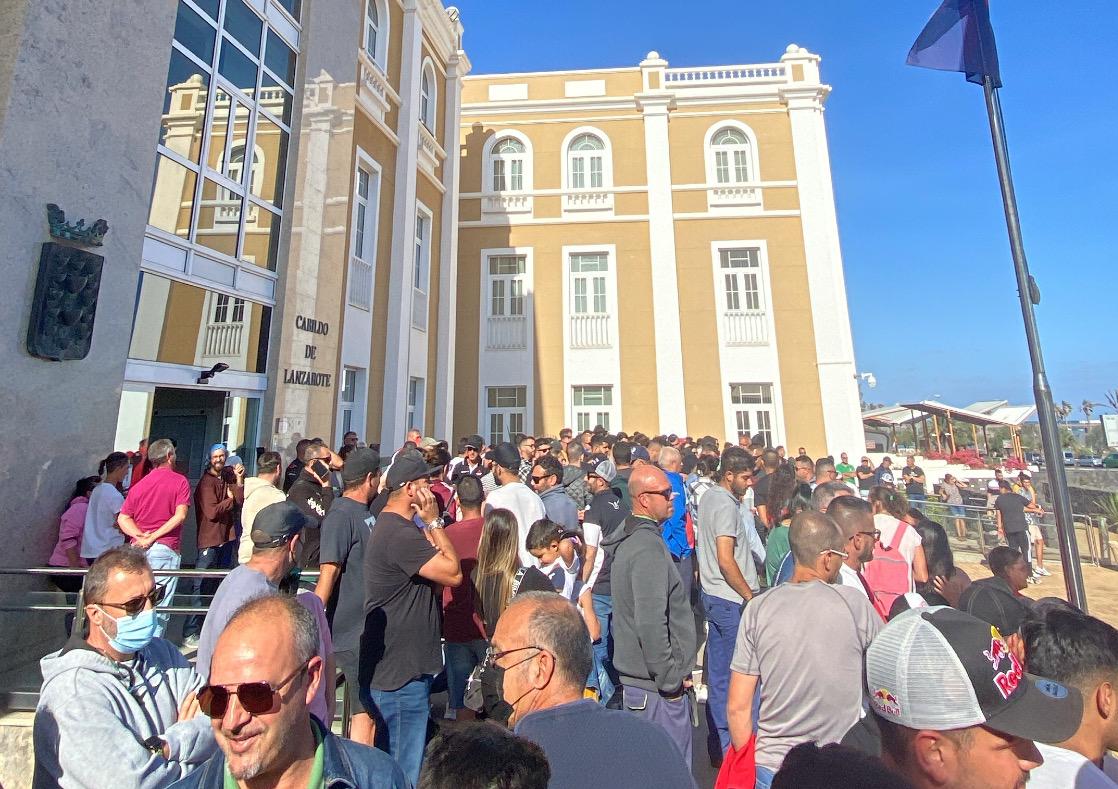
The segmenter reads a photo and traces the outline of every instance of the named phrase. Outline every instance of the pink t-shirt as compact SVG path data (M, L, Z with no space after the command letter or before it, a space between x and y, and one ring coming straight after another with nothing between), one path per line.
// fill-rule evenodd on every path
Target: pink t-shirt
M325 661L327 656L333 653L334 649L329 626L321 600L312 592L308 590L300 590L296 597L297 601L314 615L319 628L319 655ZM326 694L334 690L334 683L323 680L320 684L318 692L308 708L309 712L329 728L331 721L326 721L328 709Z
M145 475L142 479L130 488L124 502L121 512L132 517L139 529L144 532L156 531L174 516L177 506L190 504L191 492L187 478L167 466L154 469ZM181 549L181 525L157 540L178 553Z
M84 530L85 516L90 502L87 497L82 496L74 498L60 520L59 537L53 552L48 561L48 566L59 567L69 567L69 559L66 552L69 548L80 549ZM85 567L89 563L83 559L80 564Z

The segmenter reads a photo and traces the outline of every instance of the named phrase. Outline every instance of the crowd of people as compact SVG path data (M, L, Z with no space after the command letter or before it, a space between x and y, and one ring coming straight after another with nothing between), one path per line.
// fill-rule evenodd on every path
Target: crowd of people
M349 432L336 452L321 440L303 440L286 468L278 452L260 451L251 477L240 458L216 444L194 489L178 469L174 442L154 439L136 458L113 452L74 489L50 564L88 571L54 578L68 592L83 588L86 626L42 661L43 683L34 727L35 787L422 787L426 789L696 787L692 762L709 758L727 789L782 787L1109 787L1117 784L1118 630L1053 598L1035 603L1022 595L1042 558L1026 517L1041 511L1034 492L1001 479L993 506L1002 542L986 558L993 577L972 581L954 562L946 529L926 516L927 476L910 456L903 468L794 454L744 435L732 446L716 439L566 430L557 438L522 436L490 446L477 434L449 444L411 431L404 446L384 455ZM227 570L178 590L196 603L179 645L166 638L176 579L158 574L182 565L182 533L192 508L197 529L196 569ZM949 507L964 484L949 476L941 490ZM432 695L446 689L443 719L432 721ZM693 747L700 714L706 716L707 741Z

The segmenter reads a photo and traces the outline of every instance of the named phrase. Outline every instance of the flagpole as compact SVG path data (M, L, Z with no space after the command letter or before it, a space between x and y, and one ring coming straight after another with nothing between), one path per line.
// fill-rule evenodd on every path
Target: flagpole
M999 97L990 75L985 75L983 84L996 162L1033 375L1033 388L1038 414L1043 453L1049 481L1068 600L1086 614L1088 608L1070 504L1070 499L1052 396L1044 365L1032 300L1033 281L1030 275L1024 249Z

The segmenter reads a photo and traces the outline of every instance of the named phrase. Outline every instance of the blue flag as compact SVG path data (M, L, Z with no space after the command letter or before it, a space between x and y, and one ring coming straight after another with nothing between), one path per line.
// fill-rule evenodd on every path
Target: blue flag
M908 54L906 64L931 69L964 72L968 81L983 85L985 77L990 77L993 87L1002 87L993 29L991 25L988 0L944 0L922 31Z

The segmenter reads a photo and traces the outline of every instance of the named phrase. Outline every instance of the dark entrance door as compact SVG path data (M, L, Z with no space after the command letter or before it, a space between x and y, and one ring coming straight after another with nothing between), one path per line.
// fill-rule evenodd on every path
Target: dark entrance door
M154 395L151 425L149 433L152 439L169 438L176 442L177 470L187 476L192 484L199 479L208 461L209 446L220 441L225 394L222 390L208 391L164 388L157 388Z

